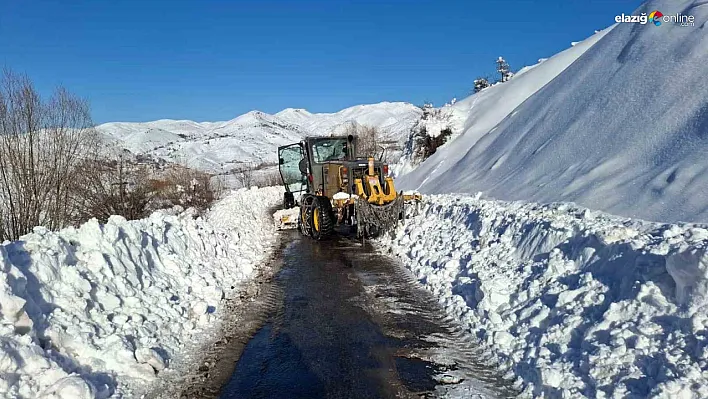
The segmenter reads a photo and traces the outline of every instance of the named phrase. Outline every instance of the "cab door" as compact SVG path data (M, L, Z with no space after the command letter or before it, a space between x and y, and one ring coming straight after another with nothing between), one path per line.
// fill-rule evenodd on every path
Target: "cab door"
M300 142L286 146L278 147L279 163L279 171L287 192L294 193L300 193L307 190L307 176L302 172L300 167L305 158L304 154L304 150Z

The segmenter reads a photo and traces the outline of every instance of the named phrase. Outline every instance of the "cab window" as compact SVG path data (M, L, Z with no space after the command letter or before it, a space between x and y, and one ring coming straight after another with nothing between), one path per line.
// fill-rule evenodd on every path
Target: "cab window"
M341 139L321 139L314 142L312 146L312 151L314 160L316 163L320 163L328 161L334 161L346 159L347 155L347 140L343 138Z

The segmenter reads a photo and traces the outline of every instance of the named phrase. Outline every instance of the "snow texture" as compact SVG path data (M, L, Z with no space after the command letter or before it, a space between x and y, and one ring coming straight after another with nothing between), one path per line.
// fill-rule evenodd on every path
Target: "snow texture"
M235 286L252 276L274 243L274 227L266 208L281 200L282 188L238 190L216 204L204 218L194 216L190 211L175 215L158 212L143 220L129 221L113 215L104 226L93 219L77 228L68 228L54 233L40 226L17 241L2 243L0 250L0 398L55 398L78 399L114 396L131 397L153 380L188 343L199 340L212 329L220 315L222 300L230 295Z
M498 363L525 396L568 397L654 397L675 398L708 397L708 225L659 224L621 218L561 203L545 205L484 200L479 196L433 195L426 198L420 214L407 220L395 237L381 242L398 255L422 284L439 298L448 313L462 322L477 339L488 357Z
M708 37L705 33L708 10L704 1L691 0L675 1L661 0L644 3L634 14L647 13L658 9L666 15L679 14L695 16L695 27L664 23L660 26L623 23L601 32L504 83L496 85L457 103L454 107L465 112L461 135L446 145L414 171L401 178L397 184L404 188L417 188L426 193L473 193L481 191L492 198L541 202L568 201L615 214L662 222L708 222L708 81L705 77L708 66Z

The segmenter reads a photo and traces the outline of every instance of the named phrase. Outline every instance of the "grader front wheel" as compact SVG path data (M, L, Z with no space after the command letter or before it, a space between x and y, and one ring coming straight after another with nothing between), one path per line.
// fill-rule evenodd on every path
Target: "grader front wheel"
M298 227L301 233L306 236L311 236L311 227L309 213L310 213L309 208L305 203L304 199L302 204L301 204L299 212Z
M311 209L309 213L310 219L310 235L317 240L321 240L330 236L334 231L334 217L330 200L327 197L319 196L314 198Z

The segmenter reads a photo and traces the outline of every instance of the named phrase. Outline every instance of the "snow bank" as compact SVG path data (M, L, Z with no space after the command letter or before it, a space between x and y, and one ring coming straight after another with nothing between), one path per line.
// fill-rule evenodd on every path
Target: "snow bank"
M494 359L526 395L558 397L708 397L708 227L695 225L664 225L619 218L564 204L542 205L492 201L469 197L443 195L427 197L420 215L410 218L388 245L422 283L437 296L450 314L462 321L478 339L490 359Z
M239 190L218 203L205 219L193 217L189 212L174 216L158 212L143 220L129 221L113 215L104 226L93 220L79 227L52 232L40 227L15 242L5 242L0 248L0 396L10 398L103 398L113 394L131 396L132 388L139 388L153 379L187 343L212 327L219 315L222 299L229 295L234 286L252 275L274 242L274 228L266 209L282 198L281 188Z
M479 191L498 199L543 202L567 201L625 216L663 222L708 222L708 78L708 36L705 32L708 10L704 0L657 0L646 2L632 14L637 15L659 10L666 15L693 15L696 26L683 26L665 22L661 26L624 23L617 25L583 53L570 65L503 118L488 124L489 117L480 117L477 109L481 104L492 113L486 98L506 90L498 102L506 110L517 98L517 78L489 89L460 102L476 101L477 105L470 109L464 135L445 146L447 150L433 156L397 185L406 188L416 188L429 193L474 193ZM560 53L519 77L536 80L536 74L548 67ZM566 51L572 51L584 46L583 42ZM473 118L479 121L470 126Z

